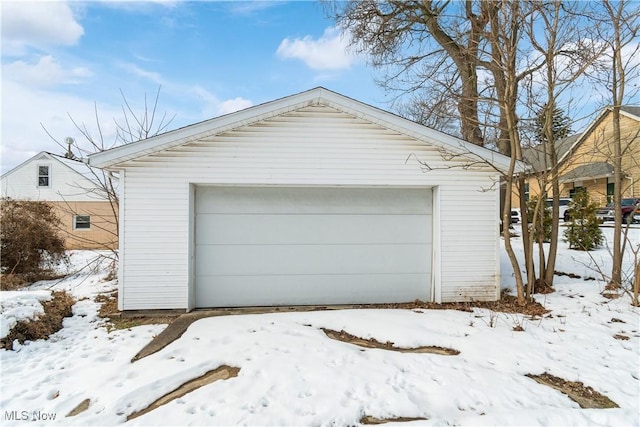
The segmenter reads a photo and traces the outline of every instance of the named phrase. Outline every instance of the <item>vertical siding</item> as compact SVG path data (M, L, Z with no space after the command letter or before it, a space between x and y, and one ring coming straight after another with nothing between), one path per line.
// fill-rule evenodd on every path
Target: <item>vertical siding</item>
M496 276L498 223L494 178L495 171L477 166L464 170L443 159L437 148L329 108L316 106L305 108L229 132L125 163L126 179L121 185L126 193L126 210L122 251L123 308L129 310L151 308L186 308L188 304L190 237L190 189L192 184L318 186L357 186L440 187L441 293L443 301L467 299L494 299L499 282ZM416 159L426 163L431 170L427 173Z

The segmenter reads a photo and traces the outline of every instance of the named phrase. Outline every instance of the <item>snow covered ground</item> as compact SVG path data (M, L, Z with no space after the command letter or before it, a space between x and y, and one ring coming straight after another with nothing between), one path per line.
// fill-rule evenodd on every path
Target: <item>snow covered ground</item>
M13 351L0 351L2 381L0 403L2 425L23 425L27 420L33 425L115 425L125 423L127 417L183 383L223 364L241 368L237 377L207 385L131 421L129 425L357 425L364 414L380 418L419 417L428 419L397 425L636 425L640 424L639 310L630 306L628 297L612 300L602 298L603 282L557 276L554 293L537 297L552 315L535 321L518 314L494 313L478 308L472 313L447 310L357 310L229 316L203 319L193 323L183 336L162 350L135 363L129 361L164 325L153 325L109 332L97 314L98 306L92 297L115 287L115 282L105 281L107 262L91 262L91 252L76 252L73 265L93 265L59 282L38 283L20 297L2 296L2 324L19 317L9 304L15 298L21 301L46 297L46 289L67 289L79 298L73 317L65 320L64 328L49 340L26 343ZM523 376L545 372L590 386L619 404L619 409L582 409L565 395ZM460 355L413 354L362 348L326 338L322 327L392 342L399 347L436 345L460 350ZM587 254L570 250L562 243L556 270L599 279L594 262L607 271L610 258L605 248ZM503 288L514 285L507 258L503 255ZM74 417L65 416L84 399L90 399L90 409ZM637 246L640 229L633 229L631 237ZM614 339L616 334L626 336L628 340ZM611 239L611 229L603 230Z

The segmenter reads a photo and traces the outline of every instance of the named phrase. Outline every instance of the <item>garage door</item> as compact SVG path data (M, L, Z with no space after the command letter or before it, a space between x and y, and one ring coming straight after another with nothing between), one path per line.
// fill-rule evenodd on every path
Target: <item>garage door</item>
M203 187L196 188L195 213L195 295L197 307L217 307L370 303L428 300L430 296L432 244L432 193L430 189L234 187Z

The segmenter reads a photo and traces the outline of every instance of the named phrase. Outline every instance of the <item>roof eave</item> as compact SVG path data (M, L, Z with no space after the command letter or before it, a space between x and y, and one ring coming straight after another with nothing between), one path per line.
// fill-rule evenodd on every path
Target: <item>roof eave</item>
M483 161L503 172L509 171L511 159L501 154L429 128L401 117L323 88L317 88L205 121L150 138L89 156L88 161L91 166L102 168L112 169L119 164L139 157L175 147L190 142L225 132L308 106L317 105L325 105L406 135L418 140L435 145L443 149ZM524 172L527 168L521 163L516 161L515 172Z
M237 128L248 125L313 104L315 99L319 101L320 97L316 95L309 96L311 90L294 95L265 103L232 113L214 118L178 129L153 137L91 155L87 158L89 165L101 168L106 168L146 155L172 148L186 143L218 134Z

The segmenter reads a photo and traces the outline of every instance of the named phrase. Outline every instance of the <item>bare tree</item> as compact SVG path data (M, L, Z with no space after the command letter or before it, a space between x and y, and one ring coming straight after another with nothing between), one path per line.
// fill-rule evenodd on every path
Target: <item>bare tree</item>
M43 125L44 130L55 143L64 150L65 156L70 159L80 161L89 155L112 148L155 136L166 131L174 117L168 119L166 112L158 119L157 111L161 88L159 86L152 103L148 102L146 93L141 113L135 111L122 91L122 117L118 119L114 118L116 133L108 142L102 128L98 110L94 107L95 129L95 135L86 124L77 122L73 117L69 116L74 127L82 136L82 140L78 141L68 137L61 141L50 134ZM109 213L101 216L102 224L98 223L91 224L113 235L108 242L99 242L90 238L74 237L79 240L111 251L115 260L118 256L117 245L119 225L119 208L118 177L110 172L85 165L86 173L95 186L89 187L80 185L77 190L86 194L90 193L98 200L108 201ZM74 206L67 201L67 210L74 215L83 214L76 212Z
M479 145L484 144L478 105L478 63L482 48L483 34L492 17L496 13L499 3L482 1L451 2L447 1L366 0L359 1L327 3L329 13L351 37L353 48L359 52L368 54L374 66L387 71L380 83L384 88L398 91L402 94L421 93L433 89L455 100L463 139Z
M538 74L532 76L528 83L527 103L534 108L538 107L535 118L538 124L538 134L541 144L542 173L538 175L541 192L540 200L547 197L547 190L552 193L552 220L550 244L548 255L545 262L543 247L539 247L541 256L539 280L545 288L553 285L557 247L559 236L559 197L560 193L559 174L561 165L558 156L557 143L568 136L570 121L568 117L558 116L559 104L568 107L572 99L571 90L576 82L583 77L588 69L602 54L602 48L590 38L588 26L580 25L575 16L583 15L585 4L568 4L562 1L556 0L546 2L533 3L535 12L531 15L525 27L527 38L538 57L543 59L543 66ZM537 208L546 209L546 203L539 203ZM539 209L537 215L542 216Z
M630 154L630 145L621 139L620 116L620 110L626 99L633 97L637 92L637 85L633 93L628 93L627 79L639 79L640 55L640 46L637 39L640 28L640 10L634 2L602 0L600 6L595 12L601 16L600 25L595 27L598 39L602 40L606 47L605 56L599 73L595 75L596 80L603 86L608 93L611 107L613 135L611 159L614 169L614 190L613 201L615 208L615 218L613 250L613 263L610 284L616 287L622 286L622 267L624 247L624 242L622 238L622 217L621 208L623 181L623 157ZM637 288L633 303L638 304Z
M510 170L503 176L507 196L515 189L520 193L520 207L523 213L527 211L524 194L525 180L524 175L514 176L517 161L522 159L522 116L532 116L542 100L554 109L559 96L585 69L585 58L592 62L580 43L583 31L574 31L588 26L587 19L577 20L567 19L567 9L578 10L583 6L555 1L546 2L509 0L452 2L448 1L384 1L364 0L345 3L333 3L332 16L353 41L352 45L357 51L368 53L373 65L386 71L381 86L407 94L430 93L422 98L428 107L440 107L447 96L455 100L459 116L462 138L480 145L493 146L513 159ZM514 270L519 303L525 304L536 280L533 256L533 243L526 225L523 229L523 243L525 251L526 290L507 227L503 229L506 250ZM541 75L547 83L541 99L530 99L533 92L520 90ZM555 198L558 198L556 148L551 144L549 176L556 178L549 181ZM555 248L545 264L544 280L552 283L555 264ZM501 215L503 224L510 223L511 197L506 197ZM422 116L415 110L422 105L415 101L411 105L410 114L428 123L434 116ZM556 199L554 210L556 229L553 240L557 243L558 203ZM570 65L570 76L565 75L562 63ZM540 197L537 212L544 208ZM438 125L443 122L436 116Z

